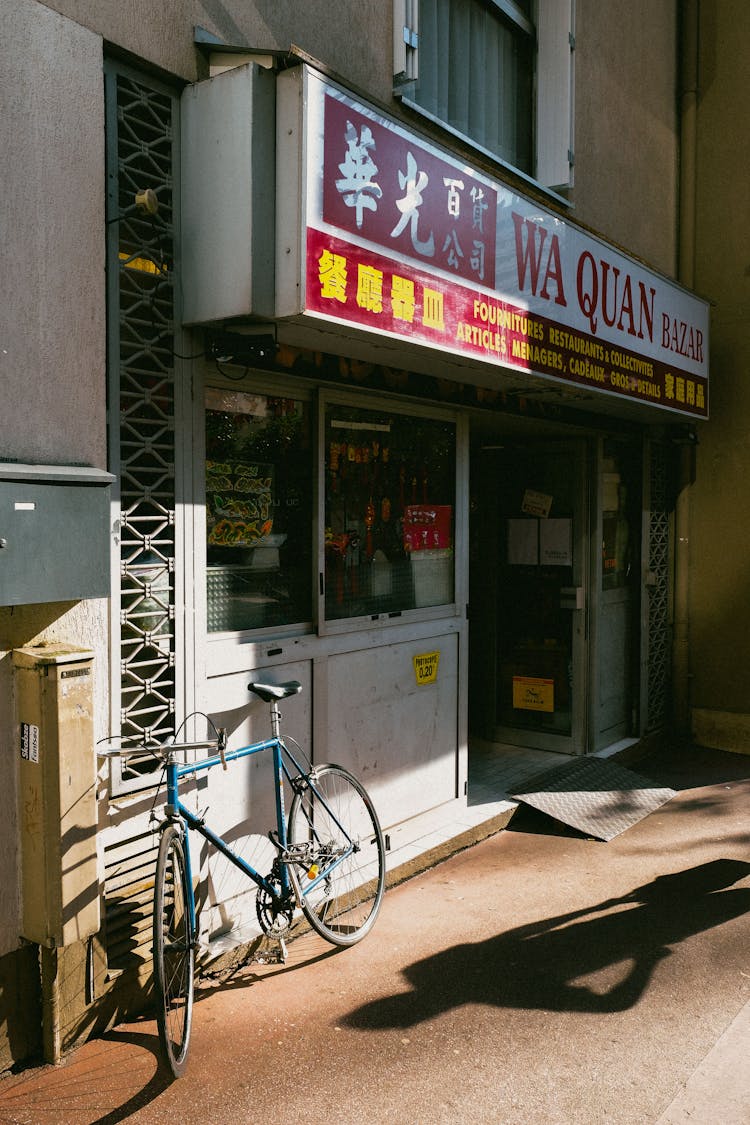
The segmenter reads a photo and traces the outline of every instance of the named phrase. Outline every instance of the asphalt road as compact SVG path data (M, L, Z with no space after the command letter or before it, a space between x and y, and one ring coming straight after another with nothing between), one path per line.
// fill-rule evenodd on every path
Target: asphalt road
M680 790L674 799L608 844L585 838L530 810L520 809L508 829L387 892L375 930L363 943L347 951L333 951L312 934L291 943L287 965L253 965L203 982L195 1013L190 1062L185 1077L171 1083L159 1063L155 1024L150 1019L123 1026L81 1047L63 1066L33 1069L0 1082L1 1125L111 1125L123 1121L148 1125L202 1122L212 1125L379 1125L383 1123L522 1125L749 1125L750 1114L750 757L686 749L637 764L639 772Z

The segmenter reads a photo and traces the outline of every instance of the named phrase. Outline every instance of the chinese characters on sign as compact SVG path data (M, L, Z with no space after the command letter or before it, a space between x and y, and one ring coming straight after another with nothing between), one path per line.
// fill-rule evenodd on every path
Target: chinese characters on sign
M310 82L321 107L322 151L311 144L309 177L321 177L318 200L307 214L304 312L492 363L698 417L708 415L708 313L706 303L539 206L515 194L317 79Z
M208 460L206 464L206 504L208 532L207 542L212 547L248 547L258 545L273 529L273 466L244 463L222 463Z
M342 196L346 206L354 209L357 229L362 229L365 210L377 211L377 202L382 196L382 190L373 178L379 170L370 156L370 150L375 146L371 130L368 125L362 125L359 134L352 122L348 121L345 132L347 148L344 160L339 166L341 178L336 181L336 189Z
M451 287L438 278L410 269L410 277L400 275L391 261L309 229L307 243L307 309L331 316L334 302L345 310L344 319L395 334L408 332L409 338L436 346L449 347L480 359L494 359L508 367L554 376L572 384L588 386L705 417L707 410L707 378L689 376L623 348L614 348L574 330L561 329L556 323L501 302L488 302L465 288Z
M493 288L494 277L497 195L484 180L443 159L417 141L365 117L354 106L328 95L325 100L323 219L332 226L364 238L391 253L445 270L467 280Z

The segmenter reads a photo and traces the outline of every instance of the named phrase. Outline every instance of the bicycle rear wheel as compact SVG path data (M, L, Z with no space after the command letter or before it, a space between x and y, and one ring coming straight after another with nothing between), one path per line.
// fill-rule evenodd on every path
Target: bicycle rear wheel
M162 833L157 861L153 923L154 980L157 1006L157 1019L161 1043L168 1063L175 1077L181 1076L186 1064L191 1026L193 998L194 956L190 917L189 896L192 892L188 881L182 832L174 825L168 825Z
M380 907L385 885L385 851L381 829L371 800L361 783L345 769L335 765L323 765L314 771L307 786L295 794L289 814L289 845L308 845L305 860L308 874L302 877L303 910L312 927L325 939L336 945L349 946L361 940L371 929Z

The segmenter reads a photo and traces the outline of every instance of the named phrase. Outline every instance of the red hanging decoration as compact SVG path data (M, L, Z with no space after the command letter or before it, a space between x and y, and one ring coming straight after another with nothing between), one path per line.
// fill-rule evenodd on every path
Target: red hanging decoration
M373 544L373 528L375 520L375 507L371 496L366 508L365 518L366 536L366 556L369 562L372 558L374 553Z

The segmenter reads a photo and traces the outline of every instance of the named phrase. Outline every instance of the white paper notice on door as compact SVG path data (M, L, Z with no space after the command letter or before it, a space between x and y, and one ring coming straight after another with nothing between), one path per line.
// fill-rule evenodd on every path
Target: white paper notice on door
M526 489L523 498L521 506L521 510L528 515L547 518L549 514L553 500L553 496L531 489Z
M507 543L507 560L510 565L537 565L539 561L539 535L538 531L539 521L535 519L516 519L512 518L507 521L508 538Z
M563 518L539 520L539 552L541 565L572 566L572 520Z

